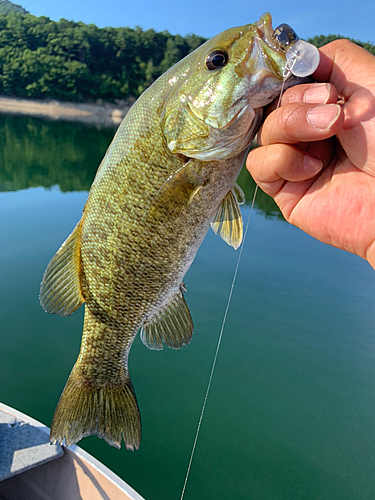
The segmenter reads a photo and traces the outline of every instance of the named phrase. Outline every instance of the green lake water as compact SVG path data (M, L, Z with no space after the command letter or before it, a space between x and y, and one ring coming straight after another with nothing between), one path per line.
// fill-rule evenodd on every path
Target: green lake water
M373 500L375 496L375 272L360 258L317 242L283 220L271 200L260 192L249 230L187 488L184 499L289 500ZM57 402L79 350L84 308L67 318L44 314L38 302L39 285L47 263L80 218L90 184L114 131L81 125L12 116L0 116L0 400L49 425ZM149 352L137 337L130 354L130 369L142 416L143 436L139 452L118 451L95 437L86 438L78 444L103 462L148 500L179 500L198 422L238 254L210 231L185 279L188 289L186 297L196 328L191 344L180 351ZM244 171L239 179L249 201L255 186ZM250 209L248 204L241 207L245 222Z

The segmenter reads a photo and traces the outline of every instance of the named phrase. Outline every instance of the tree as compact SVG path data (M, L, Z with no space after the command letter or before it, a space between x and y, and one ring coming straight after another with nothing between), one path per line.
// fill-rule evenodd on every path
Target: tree
M29 12L26 10L21 6L13 3L8 0L0 0L0 14L8 14L12 12L14 12L22 14L26 14Z
M145 31L140 28L100 28L91 24L78 23L64 19L55 22L46 17L35 17L17 8L7 0L0 0L0 6L13 6L8 14L0 14L0 92L10 96L44 98L55 98L63 100L91 100L100 98L110 101L120 100L138 96L164 72L179 60L203 43L205 39L192 34L186 36L172 35L168 31L158 32L151 29ZM333 35L315 37L309 41L319 47L339 36ZM375 49L373 45L355 41L374 54Z

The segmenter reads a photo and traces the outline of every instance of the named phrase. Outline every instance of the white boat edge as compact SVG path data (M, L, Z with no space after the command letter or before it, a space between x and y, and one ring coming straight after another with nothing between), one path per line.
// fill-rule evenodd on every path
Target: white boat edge
M129 497L130 500L146 500L141 496L135 490L102 463L77 445L73 445L68 448L64 448L65 452L70 452L88 464L93 468L101 475L107 478L117 488ZM27 415L5 404L0 402L0 410L1 410L39 429L49 435L50 429L42 423Z

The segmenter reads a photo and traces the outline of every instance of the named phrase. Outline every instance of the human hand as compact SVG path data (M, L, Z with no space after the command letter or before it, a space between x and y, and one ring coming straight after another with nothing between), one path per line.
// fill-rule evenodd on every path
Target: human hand
M319 66L313 76L317 82L330 82L302 85L288 89L283 96L280 108L270 112L258 133L259 147L250 152L247 161L247 168L263 190L273 197L287 220L321 241L356 254L366 259L375 269L375 57L364 49L346 40L338 40L320 48L321 58Z

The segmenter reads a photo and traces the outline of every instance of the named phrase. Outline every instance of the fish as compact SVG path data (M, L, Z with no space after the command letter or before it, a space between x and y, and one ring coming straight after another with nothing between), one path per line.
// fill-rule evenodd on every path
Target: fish
M180 349L192 340L193 322L184 296L186 289L183 279L210 227L227 243L237 250L244 234L240 206L245 197L236 181L251 143L263 120L263 109L281 93L287 42L280 42L273 29L271 15L266 13L255 23L228 29L204 43L157 79L138 99L124 118L97 171L79 222L47 266L40 288L40 302L46 312L68 317L85 302L84 324L80 352L56 408L51 425L50 442L69 446L90 435L96 435L119 449L123 440L128 450L138 449L141 441L141 423L139 409L128 366L129 351L138 332L144 345L150 349L161 350L164 344L173 349ZM284 88L301 83L303 79L289 76Z

